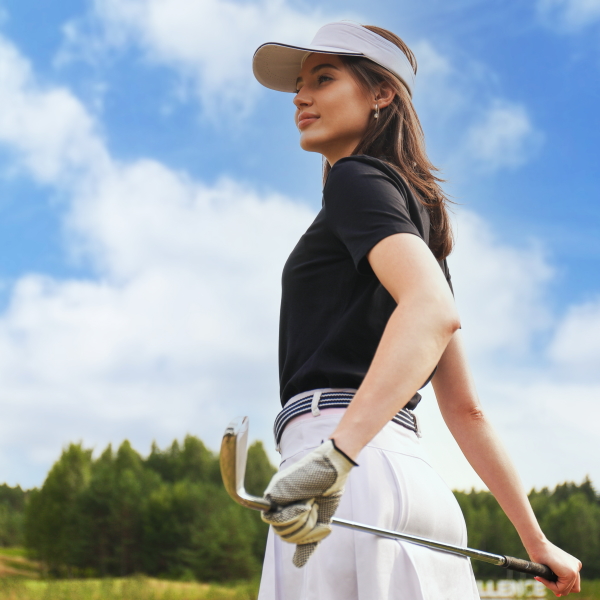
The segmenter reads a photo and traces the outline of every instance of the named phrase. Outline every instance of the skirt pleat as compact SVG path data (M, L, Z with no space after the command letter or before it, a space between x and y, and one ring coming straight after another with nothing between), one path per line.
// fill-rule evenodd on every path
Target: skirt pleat
M283 542L269 530L259 596L259 600L479 600L470 559L416 545L333 526L333 531L319 546L306 565L299 570L292 563L294 545ZM336 517L463 546L467 545L466 527L461 510L451 491L430 465L417 434L391 421L358 456L359 467L352 469ZM331 415L324 409L318 417L290 422L284 431L281 441L282 469L289 466L316 447L332 433L342 416L338 411Z

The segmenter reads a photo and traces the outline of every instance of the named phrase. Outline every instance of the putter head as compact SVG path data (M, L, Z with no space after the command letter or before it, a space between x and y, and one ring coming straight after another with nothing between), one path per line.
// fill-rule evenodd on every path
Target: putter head
M256 510L269 510L272 506L263 498L252 496L246 493L244 485L247 457L248 417L238 417L231 422L225 431L221 445L220 460L221 473L225 487L230 496L240 505Z

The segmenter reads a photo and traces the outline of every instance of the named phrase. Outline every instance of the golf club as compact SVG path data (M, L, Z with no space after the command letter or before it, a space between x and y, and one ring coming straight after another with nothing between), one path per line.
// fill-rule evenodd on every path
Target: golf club
M269 502L262 498L249 495L246 491L244 485L247 454L248 430L249 421L247 417L239 417L232 421L225 431L221 445L220 462L221 472L225 488L234 501L247 508L263 511L274 509ZM556 581L557 577L548 566L508 556L490 553L475 549L461 547L390 530L370 526L334 517L331 524L362 532L372 534L387 538L396 539L494 564L512 570L538 576L550 581Z

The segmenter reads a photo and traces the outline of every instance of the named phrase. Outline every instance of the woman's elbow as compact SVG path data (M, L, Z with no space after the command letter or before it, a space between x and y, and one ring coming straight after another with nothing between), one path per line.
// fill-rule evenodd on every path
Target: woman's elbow
M462 429L472 425L479 426L486 422L486 416L479 402L467 401L465 402L453 402L448 405L440 406L444 418L449 425L455 424Z
M457 311L455 306L452 306L451 310L445 315L444 320L444 327L448 335L451 336L458 330L461 329L461 325L460 318Z
M434 300L431 307L431 316L441 334L450 338L461 326L460 318L455 304L453 298L442 297Z
M481 406L478 404L471 406L465 408L464 413L465 418L472 422L478 423L482 422L487 418Z
M435 292L428 290L423 291L414 293L409 297L405 298L403 303L398 305L398 309L402 312L406 310L416 315L420 315L420 319L429 325L431 332L449 340L455 332L461 328L460 318L452 295L444 290Z

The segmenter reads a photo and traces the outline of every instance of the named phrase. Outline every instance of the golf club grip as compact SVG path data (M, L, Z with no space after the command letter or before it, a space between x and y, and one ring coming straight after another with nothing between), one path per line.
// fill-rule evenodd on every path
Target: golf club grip
M541 577L547 580L554 582L558 579L555 573L546 565L508 556L505 556L506 561L503 567L507 569L530 574Z

